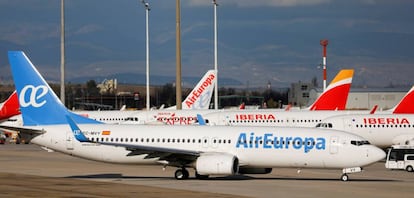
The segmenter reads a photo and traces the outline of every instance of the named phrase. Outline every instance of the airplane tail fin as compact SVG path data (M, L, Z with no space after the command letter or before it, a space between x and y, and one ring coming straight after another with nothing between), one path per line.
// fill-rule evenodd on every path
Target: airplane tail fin
M182 105L182 109L209 109L211 99L213 94L213 90L216 82L217 82L217 74L216 70L209 70L203 77L201 80L190 93L187 97L183 102Z
M344 69L346 70L341 70L331 82L324 92L320 95L318 99L309 107L309 110L345 110L346 105L348 96L352 81L354 70L352 69Z
M93 123L102 123L73 113L72 113L61 103L59 99L34 66L23 51L10 51L8 55L12 73L17 91L19 104L23 119L24 126L48 125L55 124L67 124L68 122L65 116L70 116L75 122L80 124Z
M14 91L10 97L3 103L3 105L0 110L0 120L4 120L16 115L19 115L20 113L19 105L16 91Z
M414 112L414 85L401 100L392 110L393 112L393 114L413 114Z

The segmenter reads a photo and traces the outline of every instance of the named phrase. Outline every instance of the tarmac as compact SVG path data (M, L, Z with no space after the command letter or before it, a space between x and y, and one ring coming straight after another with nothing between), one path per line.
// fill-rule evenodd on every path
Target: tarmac
M241 175L225 177L213 177L206 180L198 180L194 178L194 172L190 169L190 180L175 180L173 174L176 169L168 166L164 171L162 166L147 166L111 164L87 160L55 152L48 152L35 145L21 145L7 144L0 146L0 197L195 197L199 198L208 197L302 197L350 197L354 196L363 197L414 197L414 173L409 173L405 171L389 170L385 169L383 161L364 168L363 173L350 174L350 181L344 182L340 181L341 170L307 169L299 170L292 168L275 168L271 174L261 175Z

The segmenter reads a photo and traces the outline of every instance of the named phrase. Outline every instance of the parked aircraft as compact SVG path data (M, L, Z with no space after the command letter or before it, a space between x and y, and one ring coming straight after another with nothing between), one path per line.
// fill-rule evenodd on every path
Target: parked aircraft
M361 114L339 115L329 117L322 120L317 126L320 128L331 128L350 132L366 138L373 144L382 148L390 147L393 145L414 145L414 85L397 105L393 109L374 114Z
M345 131L362 136L375 145L382 148L387 148L393 145L414 145L414 114L391 114L375 114L343 115L335 116L324 119L316 127L334 129Z
M23 52L19 51L10 51L9 58L23 119L24 127L1 126L1 128L15 129L32 138L31 142L67 154L93 160L116 163L145 164L154 164L178 167L174 178L181 179L186 179L189 175L187 168L194 168L196 172L196 178L201 178L211 175L231 175L239 173L269 173L272 167L320 168L343 169L342 181L348 180L347 173L360 172L362 167L373 163L385 157L385 153L380 149L371 145L364 139L355 135L333 130L294 128L252 127L165 126L131 125L108 125L73 113L68 111Z
M4 121L13 116L18 115L20 114L18 101L17 98L17 93L14 91L9 97L6 101L0 104L0 121Z
M393 109L386 111L376 112L377 105L370 111L362 111L350 110L338 111L334 110L308 111L275 111L271 109L267 110L257 110L253 111L249 110L239 111L222 111L214 112L202 115L206 123L210 125L219 125L242 126L285 126L308 127L314 127L325 119L335 116L341 116L362 114L370 117L373 114L410 114L414 115L414 86L407 93Z
M195 102L192 103L191 110L187 109L181 110L166 109L147 111L75 111L79 114L102 122L114 124L157 124L180 125L189 125L197 123L196 115L200 114L204 116L209 114L206 118L211 124L220 125L234 125L239 122L247 124L251 122L255 122L259 125L263 125L262 122L267 123L271 126L274 126L273 122L286 122L278 126L296 126L298 122L294 123L301 120L291 116L297 113L289 113L291 121L287 119L275 121L271 116L281 111L277 110L242 110L209 110L201 108L207 106L210 102L212 94L212 90L216 81L216 74L214 70L209 70L204 76L188 97L184 101L182 105L191 104L191 101L195 98ZM312 111L329 109L332 110L344 109L349 90L352 80L353 70L348 69L346 70L341 70L331 82L325 91L308 109ZM310 113L311 119L302 119L310 126L314 126L323 118L313 117ZM241 114L241 119L232 119L226 114ZM219 119L226 122L221 123L212 119L217 113ZM12 122L21 123L20 117L16 117L10 120ZM253 120L244 118L244 116L253 116L259 118ZM270 119L260 119L261 116L268 116ZM287 112L296 112L298 111L290 110ZM324 112L318 115L326 115ZM220 118L220 116L226 117L226 119ZM199 97L194 97L201 93ZM198 111L194 111L197 107ZM292 123L286 124L290 121Z
M228 111L231 114L240 114L245 115L253 113L258 116L261 115L266 116L260 112L267 112L263 110L246 110L248 109L240 110L208 110L202 109L197 111L191 110L182 110L178 111L174 110L140 111L133 114L127 112L112 115L110 111L105 113L99 112L80 112L81 114L86 115L90 118L107 123L134 124L162 123L170 125L189 125L197 122L197 113L205 116L211 113L214 114L226 115ZM330 109L328 110L341 110L345 108L347 98L352 81L353 71L354 70L349 69L345 70L341 70L332 81L325 92L308 108L313 111ZM272 114L281 111L273 109L268 111ZM320 119L314 121L312 125L313 127ZM216 124L220 126L225 124ZM119 116L124 113L126 115Z

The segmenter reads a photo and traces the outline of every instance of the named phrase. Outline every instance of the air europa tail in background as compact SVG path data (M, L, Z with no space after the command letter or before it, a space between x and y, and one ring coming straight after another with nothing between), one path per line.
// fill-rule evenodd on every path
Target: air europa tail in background
M348 69L346 70L341 70L331 82L324 92L320 95L318 99L309 107L309 110L345 110L346 105L349 92L352 82L353 75L354 71L353 69Z
M0 121L3 120L5 120L13 116L18 115L20 114L19 105L16 91L14 91L10 97L2 104L0 104Z
M20 104L20 110L22 113L24 124L26 126L46 125L57 124L67 124L67 116L70 116L75 122L84 124L89 123L101 123L94 120L88 119L82 116L73 113L67 110L65 106L59 102L59 98L52 92L49 86L43 78L42 78L37 70L23 52L19 51L10 51L8 54L10 64L15 83L17 94L18 92L18 100ZM55 116L44 116L45 112Z
M203 77L195 87L189 94L186 99L182 102L182 109L195 109L199 110L204 109L209 109L210 103L212 97L213 91L215 84L217 81L217 72L214 70L209 70ZM166 109L176 109L176 105L172 107Z

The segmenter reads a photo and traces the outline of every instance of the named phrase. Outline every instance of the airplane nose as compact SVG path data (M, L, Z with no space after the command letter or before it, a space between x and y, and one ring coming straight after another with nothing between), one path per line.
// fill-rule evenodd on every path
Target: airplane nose
M376 162L381 160L385 158L386 157L386 153L381 149L377 147L373 146L369 149L368 154L368 158L372 160L374 162Z

